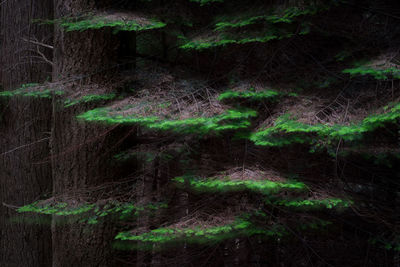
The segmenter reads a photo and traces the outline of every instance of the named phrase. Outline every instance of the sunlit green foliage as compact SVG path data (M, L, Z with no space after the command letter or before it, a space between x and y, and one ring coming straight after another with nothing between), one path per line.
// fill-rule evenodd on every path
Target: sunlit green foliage
M256 145L269 146L280 146L289 145L293 143L301 143L312 142L313 138L306 134L316 134L322 136L327 135L327 127L323 125L308 125L294 120L290 118L291 117L287 114L280 117L275 121L275 125L271 127L265 129L252 134L250 138Z
M135 243L135 245L128 246L129 249L139 249L137 250L155 249L154 245L160 245L159 249L167 247L167 244L174 244L184 242L190 244L199 244L210 245L221 242L225 240L240 237L250 237L256 235L260 237L272 237L281 238L287 235L288 232L284 226L279 224L275 224L271 226L255 224L249 220L249 216L243 216L238 218L232 223L220 226L206 227L199 227L201 226L186 228L168 227L155 229L141 234L135 234L131 232L121 232L114 238L123 241L139 241L139 243ZM310 223L300 224L299 227L302 230L307 230L312 229L317 230L325 227L332 222L317 220ZM119 244L119 247L124 248L123 244Z
M329 198L325 199L316 199L306 200L308 199L302 200L290 200L284 199L276 201L272 201L272 202L268 200L267 203L270 204L288 207L288 208L313 209L328 208L326 209L339 208L345 208L349 207L352 203L352 201L344 200L345 199L332 198Z
M256 145L269 146L280 146L289 145L295 143L314 143L319 140L332 141L338 140L340 139L349 141L360 140L365 133L373 131L390 123L395 124L400 117L400 104L397 104L388 112L380 114L371 115L367 117L359 123L351 125L339 125L329 126L321 124L312 125L304 124L290 118L288 114L282 116L277 119L274 126L265 129L252 134L250 138Z
M52 98L53 95L62 95L65 93L62 91L58 90L46 89L38 84L34 83L30 83L32 84L25 84L21 85L21 87L15 90L9 91L4 91L0 92L0 97L10 97L21 96L25 97L44 98Z
M242 91L238 91L228 90L222 93L218 96L218 100L221 101L233 99L232 100L240 99L239 100L257 101L261 101L265 100L274 101L280 96L286 95L291 96L297 96L297 94L295 93L281 93L274 90L267 89L267 90L256 91L253 87L248 90Z
M114 238L121 240L139 241L145 243L143 247L144 249L146 244L146 243L163 244L171 242L185 242L190 243L205 244L209 245L215 243L239 236L251 236L255 235L274 236L283 236L284 228L278 226L270 227L270 229L262 229L253 225L251 222L241 218L237 218L234 223L207 228L202 227L186 228L182 229L176 228L160 228L141 234L136 235L129 232L121 232Z
M80 222L86 222L89 224L96 224L100 218L111 215L119 215L118 218L122 220L137 216L141 212L146 211L156 210L160 208L166 208L167 204L161 203L150 204L143 206L138 206L133 203L113 201L110 201L102 205L98 204L88 204L88 203L71 206L70 204L63 202L42 205L38 201L22 207L16 210L21 213L29 212L50 215L64 216L79 215L85 214L85 217L80 218Z
M275 91L271 90L255 91L254 88L251 88L247 91L234 91L230 90L226 91L219 95L218 100L222 101L228 99L247 99L255 101L265 100L267 99L272 100L279 96L279 93Z
M73 99L68 99L64 101L64 107L70 107L78 104L85 103L94 102L111 100L115 98L116 96L115 92L110 94L98 94L100 95L94 94L86 95L80 98L72 100Z
M390 123L397 123L397 121L400 117L400 103L398 103L386 113L378 114L371 115L367 117L360 123L349 126L333 126L330 131L330 136L333 138L342 138L346 140L352 140L357 139L358 135L360 135L367 132L371 132Z
M83 31L91 29L101 29L107 27L113 28L114 33L121 31L134 31L138 32L153 29L162 28L166 26L166 24L158 21L150 20L146 23L139 23L135 21L111 20L106 17L98 16L91 16L85 19L75 18L65 18L60 22L60 26L64 27L68 31Z
M357 76L362 76L369 75L373 77L377 80L386 80L390 78L396 79L400 79L400 69L395 68L379 69L372 68L370 67L360 66L355 68L351 68L343 70L343 73L347 73L351 75L352 77Z
M260 15L256 16L250 16L246 15L232 18L223 18L221 22L216 23L216 31L224 30L228 28L236 28L243 27L261 22L270 24L283 23L291 23L295 22L295 18L306 15L314 15L320 11L327 10L330 6L324 6L310 5L302 8L298 7L290 7L282 11L276 11L271 14Z
M236 34L227 32L221 33L213 37L204 39L193 40L185 42L180 48L190 50L202 50L217 47L236 44L237 45L241 45L251 43L265 43L269 42L273 40L281 40L287 38L293 37L296 33L289 31L285 29L272 28L268 28L267 30L248 32L244 34ZM310 29L308 24L303 24L302 30L300 30L297 34L301 35L308 34Z
M202 50L220 46L233 45L231 44L241 45L249 43L265 43L274 40L280 40L298 35L304 35L310 33L310 21L297 19L308 15L312 16L322 11L328 10L331 6L339 3L339 1L329 1L323 4L318 4L314 2L309 2L301 6L294 6L281 10L267 10L263 13L259 12L255 14L252 12L242 12L241 14L227 15L218 18L214 28L215 35L211 37L200 38L192 40L186 40L181 49L189 49ZM244 30L243 33L231 31L240 29L255 24L262 24L262 30ZM208 3L212 1L196 1L202 4ZM295 22L299 25L294 26Z
M131 115L114 115L110 114L110 110L106 108L98 108L87 112L78 116L78 118L88 121L95 122L101 122L111 124L138 124L151 129L165 131L171 131L179 133L194 134L200 134L200 135L212 133L218 133L223 131L243 129L250 127L250 118L257 116L257 112L253 110L229 110L222 114L212 117L198 117L179 120L162 119L155 116L142 117Z
M17 210L19 212L31 212L50 215L57 215L61 216L76 215L80 214L85 213L95 208L95 204L83 204L75 207L71 207L66 203L62 203L64 202L58 203L45 205L41 205L37 202L33 203L22 207Z
M160 50L165 49L161 62L175 62L177 66L192 59L189 54L183 53L186 58L181 58L181 54L175 55L174 48L178 47L189 50L193 49L198 50L235 45L237 50L221 55L215 49L215 54L205 55L204 62L215 62L203 73L210 73L206 81L212 86L224 86L230 77L241 77L241 56L247 56L250 64L244 68L246 75L255 70L259 73L257 77L265 75L260 81L272 81L291 76L293 67L304 63L306 69L310 62L316 65L320 70L311 69L303 78L313 87L317 81L320 88L333 88L332 83L338 81L332 77L321 83L319 77L332 74L331 60L325 60L324 56L337 53L329 47L341 49L343 42L353 40L351 35L340 38L337 46L329 44L325 48L326 41L332 41L341 31L327 32L332 29L323 19L312 21L308 18L316 14L320 11L328 9L328 5L340 1L325 1L326 5L307 5L311 3L320 3L324 1L303 1L282 1L284 6L298 4L302 7L292 7L282 10L264 10L259 8L263 1L251 3L252 11L239 16L228 15L220 17L211 24L201 26L196 23L206 24L207 18L203 18L193 22L189 19L181 24L185 26L180 29L165 33L137 38L140 58L150 56L154 64L154 73L158 66L153 59L161 58ZM158 223L165 225L173 221L179 226L187 217L180 221L170 213L145 222L147 228L154 229L143 233L140 227L128 232L127 227L137 228L139 224L131 223L131 219L135 218L145 211L152 211L168 207L162 203L150 204L143 206L115 201L98 204L85 203L73 205L65 203L42 204L36 202L18 209L19 212L29 212L59 216L83 216L80 221L89 224L97 224L101 219L111 215L116 218L124 221L124 232L120 232L114 239L126 242L132 241L139 248L150 248L154 254L158 245L164 247L167 243L182 242L207 245L238 237L249 237L254 235L279 237L280 254L291 249L281 242L281 237L289 232L278 223L296 224L292 229L319 229L332 223L320 220L309 223L309 214L297 213L292 211L318 210L310 215L327 215L318 211L347 208L353 205L352 201L337 198L315 199L298 199L307 188L304 183L291 180L284 182L265 180L234 180L230 177L218 177L204 178L183 176L172 179L176 186L189 192L214 194L247 192L245 209L258 208L256 215L263 218L262 222L255 223L245 216L231 220L217 226L202 226L201 221L193 221L196 226L180 228L176 226L153 228ZM256 111L247 109L228 110L223 114L207 117L196 114L191 118L180 119L170 114L155 116L151 114L158 114L174 105L174 101L160 103L141 103L137 101L133 105L144 105L154 112L151 106L157 106L157 112L152 113L145 110L145 115L136 115L124 110L113 110L109 108L100 108L88 111L77 117L88 122L97 122L113 124L135 124L151 129L182 134L193 134L202 135L232 130L247 134L251 131L251 120L257 116ZM247 137L257 145L277 147L296 143L332 145L339 140L349 141L360 140L365 134L390 124L396 124L400 117L400 104L396 104L386 113L369 116L360 122L349 125L338 125L330 126L322 124L312 125L300 122L289 115L280 116L272 127L263 128ZM146 165L146 172L153 172L154 176L166 182L170 174L170 167L175 168L172 173L188 169L191 171L199 165L185 167L198 158L207 165L208 154L200 154L219 141L213 139L201 143L201 150L193 146L193 139L185 138L184 145L199 154L194 157L175 157L168 154L161 154L167 143L183 141L172 137L156 139L153 134L146 142L145 151L129 151L120 153L113 158L118 161L125 161L133 158L138 161L152 162L157 159L156 163ZM100 16L87 16L85 17L63 19L57 22L68 31L80 31L111 28L116 32L123 31L134 31L138 32L166 27L166 23L157 21L138 22L134 21L111 20ZM256 167L271 161L273 169L282 167L289 172L298 170L292 163L278 162L280 159L264 161L262 157L274 158L286 152L277 153L275 149L265 152L243 143L236 144L224 139L224 144L229 144L232 159L212 158L220 161L214 166L209 166L197 173L210 172L220 168L226 168L226 164L233 165L242 164L242 159L235 150L244 149L246 154L243 158L243 168L249 163ZM218 100L222 101L233 100L256 101L275 101L282 95L294 96L296 94L288 94L270 90L256 91L253 87L246 91L226 91L219 95ZM342 72L355 76L371 76L377 80L400 79L400 70L395 68L379 70L363 66L345 70ZM49 98L64 92L51 90L29 91L38 84L28 84L14 91L0 92L0 96L27 96ZM89 95L76 99L64 100L65 107L94 102L113 100L116 94L105 94L103 95ZM289 40L277 48L271 45L268 49L259 49L258 43L266 43L307 34L315 27L318 31L304 44L300 38ZM172 43L176 36L181 36L181 31L189 32L189 27L198 32L203 29L208 30L201 38L189 39L181 38L186 42L181 45ZM214 3L221 4L221 9L211 10L209 21L216 12L233 11L229 8L222 9L224 0L188 0L203 5ZM222 201L227 205L231 204L233 210L238 209L238 200L241 194L226 195ZM383 244L386 249L393 249L400 251L400 242L374 241ZM226 68L234 70L227 75L221 75L220 71L224 71L225 55L232 56L226 62L233 65ZM149 94L169 87L157 81L153 83L156 90L149 90ZM165 156L168 160L176 159L176 165L168 166L158 161ZM216 210L212 202L219 198L211 198L208 202L201 203L202 207L212 205L205 211ZM139 64L134 79L134 84L147 89L136 76L143 65ZM250 50L235 54L243 44L257 43L246 48ZM129 137L127 142L123 141L123 145L130 145L134 142L142 143L142 139L139 140ZM194 72L203 70L203 57L194 68ZM160 51L155 51L149 43L157 43L158 39L162 39L162 44L157 44ZM190 18L193 5L185 6L184 11ZM344 53L337 55L336 60L347 60L348 55ZM372 20L375 14L364 17L360 16L361 21ZM155 153L146 147L149 142L157 148ZM332 171L324 169L320 172L329 175ZM290 63L281 74L281 66L286 66L286 62ZM271 114L277 114L283 110L271 110ZM194 196L193 200L204 199L203 196ZM126 40L121 39L121 50L125 49L123 44ZM238 6L238 13L247 8ZM203 15L196 6L196 15ZM182 10L176 9L176 13L179 17ZM357 53L362 53L358 47L354 47ZM157 189L157 194L166 192ZM307 158L305 162L309 162L313 158ZM136 93L133 89L128 95ZM315 77L314 83L308 82ZM306 239L301 235L301 242ZM367 5L368 13L372 12ZM278 82L287 85L286 81ZM382 199L386 197L382 191ZM169 24L175 20L168 20ZM187 90L188 94L194 91ZM310 258L309 263L315 260ZM381 162L386 159L379 158ZM172 198L171 204L176 199ZM262 58L265 52L266 58Z
M276 193L283 190L305 190L305 183L293 181L289 182L275 182L268 180L229 180L228 178L223 180L221 179L213 179L211 178L202 180L187 176L182 177L177 177L173 179L179 186L187 186L191 190L199 192L208 192L206 193L215 192L228 192L247 191L251 191L267 195Z
M118 219L123 220L135 217L140 215L140 213L147 211L153 211L157 210L161 208L166 208L168 204L161 203L148 204L144 206L138 206L133 203L125 202L119 202L113 201L103 206L97 206L94 210L94 214L86 220L90 224L96 224L100 218L114 214L118 215Z

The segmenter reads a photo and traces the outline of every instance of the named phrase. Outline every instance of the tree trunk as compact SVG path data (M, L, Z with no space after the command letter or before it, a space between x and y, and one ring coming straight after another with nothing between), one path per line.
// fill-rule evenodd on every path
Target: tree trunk
M1 99L0 108L0 138L1 142L0 159L0 266L51 266L51 233L49 225L26 224L23 219L29 217L19 215L19 220L15 220L16 213L7 205L21 206L29 204L45 194L51 192L51 167L48 162L49 150L48 144L50 127L49 123L51 106L51 102L25 98L17 98L6 101ZM24 83L43 82L51 73L51 65L37 53L38 49L47 59L51 61L51 50L33 44L26 40L34 40L51 45L52 37L52 27L32 24L32 19L52 19L52 1L47 0L39 1L31 1L16 0L1 2L1 49L0 53L1 63L1 84L4 90L14 89Z
M55 196L91 187L113 179L117 174L109 164L110 148L114 147L116 141L110 128L86 124L77 121L76 116L91 107L85 104L66 109L54 103L54 115L52 125L53 192ZM117 56L118 40L109 30L104 30L66 33L60 28L56 27L55 35L54 68L53 79L61 81L70 81L63 89L72 94L81 92L84 87L95 84L107 87L106 83L110 78L114 69ZM74 224L57 226L57 218L54 218L52 230L53 236L53 266L114 266L113 252L110 246L114 234L107 224L95 228L83 225ZM73 0L55 0L55 13L57 18L68 15L73 16L91 9L95 6L95 1ZM89 89L89 94L95 94L96 91ZM78 200L80 195L74 195Z

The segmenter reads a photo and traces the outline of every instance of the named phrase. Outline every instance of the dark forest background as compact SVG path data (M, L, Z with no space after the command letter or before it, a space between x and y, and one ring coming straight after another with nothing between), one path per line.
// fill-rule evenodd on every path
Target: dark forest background
M400 81L400 2L393 0L258 0L249 2L238 0L116 0L2 0L0 7L0 266L388 266L400 266Z

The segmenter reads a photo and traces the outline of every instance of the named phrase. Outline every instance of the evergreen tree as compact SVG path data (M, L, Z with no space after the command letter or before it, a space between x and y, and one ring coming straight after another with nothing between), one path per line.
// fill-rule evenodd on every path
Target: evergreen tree
M216 0L144 1L105 1L61 0L54 3L54 19L47 15L35 23L54 26L54 49L52 59L52 80L43 84L42 76L14 83L35 82L39 84L24 84L11 91L2 73L3 91L0 96L10 99L52 100L51 119L42 117L51 127L51 197L41 195L39 200L29 204L24 201L18 211L52 215L52 266L114 266L122 263L140 266L240 265L249 266L355 266L362 262L367 266L395 266L400 250L398 230L399 212L399 124L400 110L398 38L397 33L399 4L393 1L322 1L314 0L245 2ZM29 192L40 195L45 191Z

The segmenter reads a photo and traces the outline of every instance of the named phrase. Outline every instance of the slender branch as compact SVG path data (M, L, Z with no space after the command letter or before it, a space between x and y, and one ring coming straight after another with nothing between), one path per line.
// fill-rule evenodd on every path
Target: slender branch
M47 138L44 138L29 144L27 144L20 146L8 151L1 154L0 155L0 156L4 156L15 151L19 150L19 149L27 147L35 144L38 143L51 139L49 137L45 137Z
M4 204L2 205L8 208L14 209L18 209L22 207L20 207L16 206L8 204L7 204L3 202L2 204Z
M40 51L39 46L37 46L37 50L36 52L48 63L52 66L54 66L54 63L51 61Z
M36 45L39 46L46 47L44 48L54 49L54 47L50 45L37 41L33 40L29 40L25 38L21 38L23 41L31 43Z

